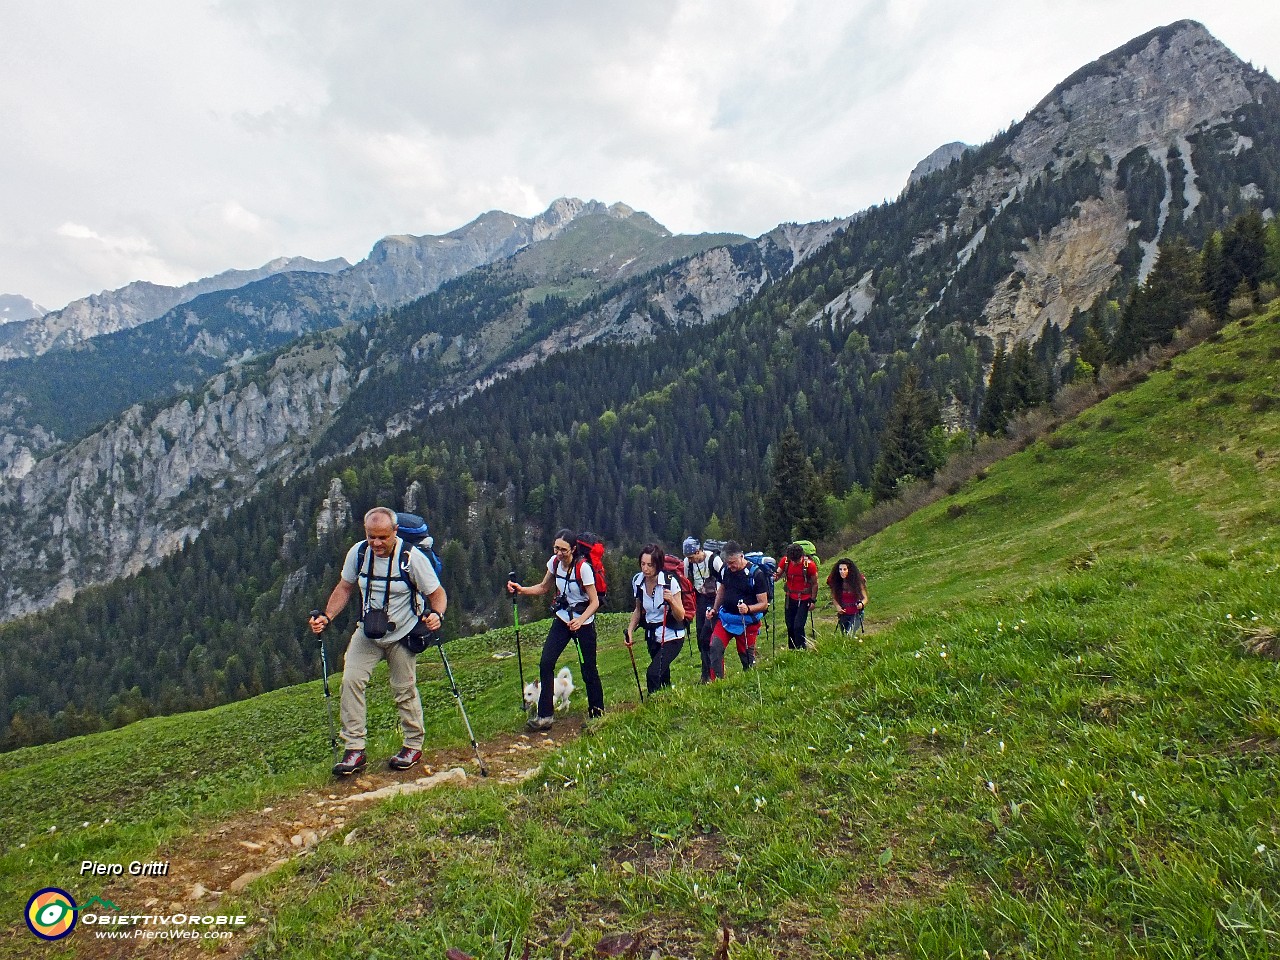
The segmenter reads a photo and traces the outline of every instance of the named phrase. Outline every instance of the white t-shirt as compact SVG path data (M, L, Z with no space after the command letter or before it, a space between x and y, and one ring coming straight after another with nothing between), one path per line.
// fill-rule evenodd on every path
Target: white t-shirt
M679 584L673 575L664 571L657 578L654 591L650 593L645 584L643 571L635 573L632 582L632 595L639 598L644 616L644 622L651 627L658 627L656 634L658 640L662 642L683 638L686 634L686 626L675 627L669 624L663 633L662 625L667 615L667 608L664 591L668 590L679 595L680 589Z
M685 574L690 580L696 592L708 596L714 596L724 565L723 559L719 555L707 552L702 562L696 564L691 557L684 558Z
M574 565L580 562L574 558L567 568L554 556L548 560L547 569L553 574L556 597L563 595L569 604L569 609L555 610L555 616L567 623L583 611L589 602L585 587L595 585L594 572L590 562L584 558L580 563L581 586L574 571ZM594 622L594 613L584 621L584 625Z
M412 629L416 616L412 608L412 594L409 586L400 575L400 550L409 546L397 537L392 555L384 559L374 555L372 549L366 547L363 563L357 568L361 542L353 545L346 556L341 575L344 581L358 585L365 609L383 608L387 582L384 577L390 572L389 595L386 601L389 619L395 624L395 628L374 642L384 646L391 646ZM425 598L441 586L430 561L421 550L408 548L408 572L420 595L420 603L426 604ZM369 573L371 556L373 560L372 594L370 596Z

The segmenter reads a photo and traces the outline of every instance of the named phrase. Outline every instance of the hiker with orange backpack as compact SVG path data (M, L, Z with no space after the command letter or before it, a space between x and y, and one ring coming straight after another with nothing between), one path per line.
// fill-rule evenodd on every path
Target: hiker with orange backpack
M806 554L800 543L792 543L787 549L774 577L775 581L786 578L786 596L784 613L790 649L807 649L805 629L809 613L816 600L818 586L817 563Z
M594 616L599 607L603 584L596 572L603 554L603 545L589 534L576 535L568 529L562 529L555 535L552 557L548 560L546 575L538 585L524 586L512 580L507 583L507 590L515 596L543 595L554 592L552 625L543 646L539 667L541 686L537 715L528 721L529 729L544 732L552 727L554 720L553 706L557 660L571 641L577 643L583 680L587 691L589 717L601 716L604 711L603 689L597 662L597 639Z
M688 621L680 575L667 569L667 558L664 550L657 544L648 544L638 554L640 570L632 579L632 592L635 602L630 621L624 632L625 641L629 648L633 645L633 635L638 625L643 621L645 638L651 660L645 676L649 695L671 685L670 666L682 650L687 633ZM689 585L689 601L693 600L692 589ZM672 558L678 568L679 558Z

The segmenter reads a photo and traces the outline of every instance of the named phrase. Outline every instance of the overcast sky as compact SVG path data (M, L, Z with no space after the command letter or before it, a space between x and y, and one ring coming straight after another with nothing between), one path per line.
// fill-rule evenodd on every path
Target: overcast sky
M503 0L336 2L332 0L0 0L0 126L5 142L0 154L0 293L23 294L54 310L77 298L139 279L175 284L287 255L360 260L383 235L445 233L491 208L532 216L560 195L628 203L678 232L733 231L755 236L784 221L826 220L896 196L915 162L948 140L982 143L1021 117L1070 72L1145 31L1182 18L1198 19L1246 61L1280 74L1280 4L1270 0L985 0L642 0L638 2Z

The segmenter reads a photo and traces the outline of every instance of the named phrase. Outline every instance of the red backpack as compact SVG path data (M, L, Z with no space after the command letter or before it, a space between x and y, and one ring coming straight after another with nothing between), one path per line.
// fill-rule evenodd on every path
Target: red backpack
M603 541L593 533L585 532L578 536L576 543L588 551L588 558L578 560L574 566L574 575L582 587L582 578L580 570L581 563L589 561L594 575L595 585L601 606L608 591L604 563L604 556L605 546Z
M684 616L684 621L686 626L693 624L696 616L696 595L691 580L684 574L684 563L682 558L667 554L664 556L663 569L670 577L674 577L679 585Z
M781 563L781 569L785 575L787 597L794 600L799 599L815 599L817 566L809 556L804 556L796 566L792 565L788 558L784 557ZM809 577L811 570L814 578L812 586Z

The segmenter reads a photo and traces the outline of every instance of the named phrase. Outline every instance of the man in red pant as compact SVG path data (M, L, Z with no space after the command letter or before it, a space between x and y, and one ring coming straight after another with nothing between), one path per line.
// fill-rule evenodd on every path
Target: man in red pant
M756 638L767 607L770 588L769 576L761 566L749 564L740 545L734 541L728 541L722 550L725 567L710 614L715 621L710 643L711 675L712 680L724 677L724 656L732 636L744 670L750 669L755 661Z

